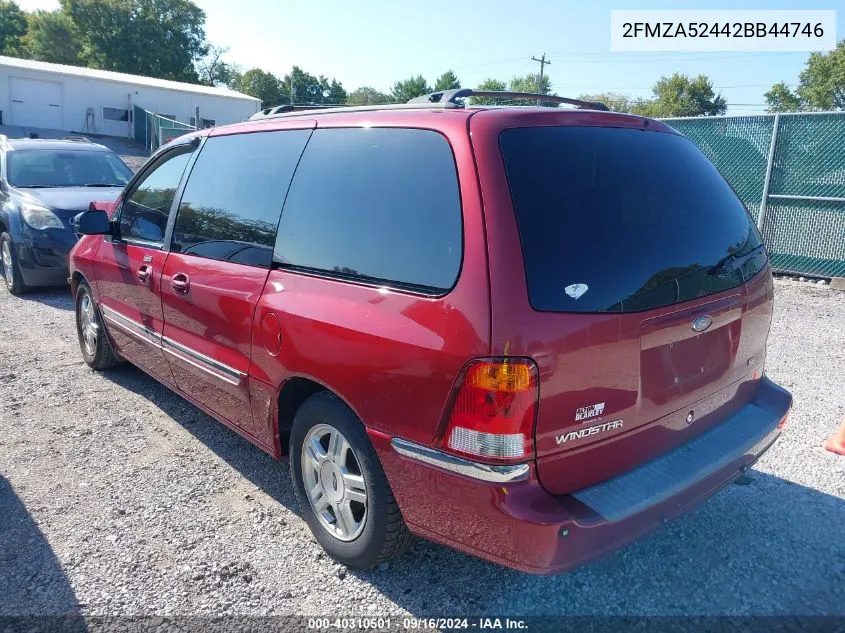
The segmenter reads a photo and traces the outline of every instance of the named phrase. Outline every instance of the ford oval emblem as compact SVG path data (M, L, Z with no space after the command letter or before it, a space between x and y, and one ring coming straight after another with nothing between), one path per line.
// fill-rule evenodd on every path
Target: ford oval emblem
M702 315L693 320L691 326L692 330L696 332L704 332L711 326L712 322L712 317L709 315Z

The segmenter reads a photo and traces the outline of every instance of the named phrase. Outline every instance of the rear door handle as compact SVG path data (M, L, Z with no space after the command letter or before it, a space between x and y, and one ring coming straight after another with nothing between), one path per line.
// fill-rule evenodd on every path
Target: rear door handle
M176 273L171 278L171 286L175 293L183 295L188 293L190 282L188 275L184 273Z
M136 275L140 282L145 285L150 285L152 273L152 267L147 264L144 264L136 270Z

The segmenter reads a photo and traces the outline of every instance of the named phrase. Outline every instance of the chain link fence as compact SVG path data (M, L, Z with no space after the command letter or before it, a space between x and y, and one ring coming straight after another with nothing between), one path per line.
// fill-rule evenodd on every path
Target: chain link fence
M710 159L731 184L758 224L771 255L773 267L779 273L825 277L845 277L845 113L798 113L747 116L665 119L667 123L692 140Z
M148 111L134 105L134 137L136 141L142 144L151 152L173 139L195 129L195 127Z

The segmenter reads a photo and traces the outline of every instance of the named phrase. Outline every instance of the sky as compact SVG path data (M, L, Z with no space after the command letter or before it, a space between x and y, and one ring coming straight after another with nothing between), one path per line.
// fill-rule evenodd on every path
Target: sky
M465 87L472 87L489 77L507 80L514 76L537 72L540 65L530 59L545 54L552 64L545 67L554 91L563 96L612 91L648 97L656 79L677 72L708 75L729 104L729 115L765 111L763 94L777 81L795 85L809 53L748 52L618 53L610 52L610 13L612 9L841 9L837 0L818 0L809 5L799 0L712 0L696 5L686 1L639 1L635 3L603 0L462 0L407 1L361 0L357 2L269 0L193 0L207 13L206 35L213 44L229 48L225 59L246 69L258 67L282 77L296 64L309 73L339 79L348 91L367 84L387 93L394 82L421 73L431 84L444 70L452 69ZM58 8L58 0L17 0L23 10ZM837 37L845 38L845 10L837 13Z

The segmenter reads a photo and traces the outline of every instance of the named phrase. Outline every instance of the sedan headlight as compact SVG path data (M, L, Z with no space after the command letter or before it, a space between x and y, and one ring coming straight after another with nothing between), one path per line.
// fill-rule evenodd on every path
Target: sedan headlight
M31 227L38 230L50 228L63 228L64 226L59 218L50 210L44 207L30 203L23 203L21 210L21 214L24 221Z

